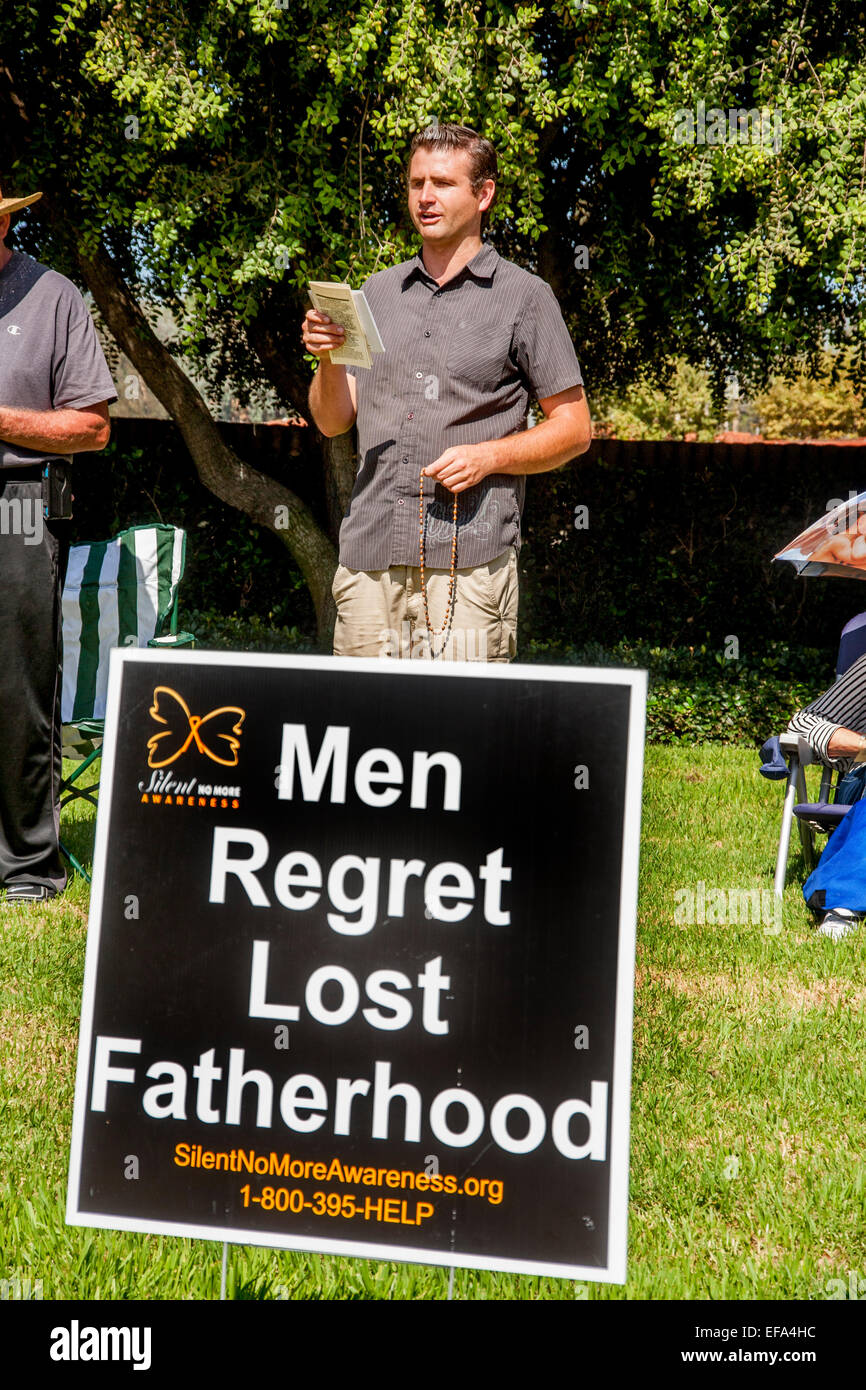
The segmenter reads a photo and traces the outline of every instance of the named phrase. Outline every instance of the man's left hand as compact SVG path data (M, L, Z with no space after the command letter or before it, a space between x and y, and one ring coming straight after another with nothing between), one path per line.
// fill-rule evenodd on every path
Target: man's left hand
M460 493L481 482L486 476L497 471L497 463L494 445L486 443L453 447L444 451L439 458L422 470L424 475L434 478L453 493Z

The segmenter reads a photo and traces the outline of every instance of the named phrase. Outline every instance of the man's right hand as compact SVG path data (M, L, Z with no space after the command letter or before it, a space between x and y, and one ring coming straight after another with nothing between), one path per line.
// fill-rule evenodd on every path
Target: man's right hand
M302 327L302 337L306 349L321 358L329 352L340 348L345 343L345 332L342 326L335 323L325 314L311 308L306 314Z
M345 366L332 364L329 352L344 345L345 331L326 315L312 308L307 313L303 322L302 335L305 347L320 360L311 384L309 396L310 411L317 426L324 435L331 437L344 433L351 428L355 421L357 409L355 378L347 373Z

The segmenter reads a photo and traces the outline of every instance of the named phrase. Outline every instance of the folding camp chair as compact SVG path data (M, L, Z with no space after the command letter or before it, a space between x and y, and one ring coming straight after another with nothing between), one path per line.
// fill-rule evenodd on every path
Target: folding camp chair
M816 834L832 834L850 809L849 805L832 800L840 778L829 765L823 764L817 802L808 802L804 767L820 762L804 739L796 734L784 733L767 741L761 751L765 761L761 768L762 775L778 780L786 779L786 789L774 881L774 893L781 898L785 888L792 824L796 818L807 873L811 873L817 860ZM837 681L866 651L866 612L857 615L846 625L841 634L836 669Z
M98 784L85 787L80 781L87 769L101 758L110 650L120 646L170 646L194 644L191 634L177 632L178 590L185 566L186 532L167 524L148 524L127 529L108 541L71 546L62 600L63 620L63 675L61 707L63 756L79 763L72 773L61 781L61 808L80 797L95 806ZM82 865L61 841L61 850L77 872L90 881Z

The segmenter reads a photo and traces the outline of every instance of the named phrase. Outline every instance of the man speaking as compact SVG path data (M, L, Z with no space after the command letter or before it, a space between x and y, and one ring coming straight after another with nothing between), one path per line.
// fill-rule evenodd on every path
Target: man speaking
M72 282L6 245L11 215L41 198L41 194L5 199L0 189L0 643L0 708L3 714L3 739L0 751L0 883L8 901L30 902L48 900L65 887L66 878L58 850L59 827L61 640L61 595L67 548L64 520L70 513L69 479L65 469L74 453L104 449L109 437L108 403L117 397L87 306Z
M516 653L517 561L526 475L558 468L590 447L591 423L575 351L552 290L543 280L499 256L482 236L496 192L497 158L491 143L466 126L445 124L430 126L412 141L408 179L408 210L424 244L414 259L374 274L363 287L386 350L366 370L333 364L327 354L344 343L344 331L323 314L309 310L303 324L303 342L320 360L310 391L311 414L325 436L339 435L358 423L359 468L350 507L340 531L340 562L332 588L337 608L334 654L509 661ZM534 397L546 419L527 430L528 404Z

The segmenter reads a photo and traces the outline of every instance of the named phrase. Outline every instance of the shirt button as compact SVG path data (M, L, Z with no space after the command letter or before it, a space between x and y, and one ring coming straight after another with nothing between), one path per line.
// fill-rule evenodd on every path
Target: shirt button
M414 412L409 412L407 415L407 420L411 420L410 421L414 419Z
M430 330L425 330L424 336L428 339L431 335Z
M423 375L422 372L418 371L415 374L416 379L421 379Z
M404 499L400 498L399 500L398 498L397 505L403 506L404 504Z
M408 464L409 460L409 456L403 456L401 462L404 464Z

